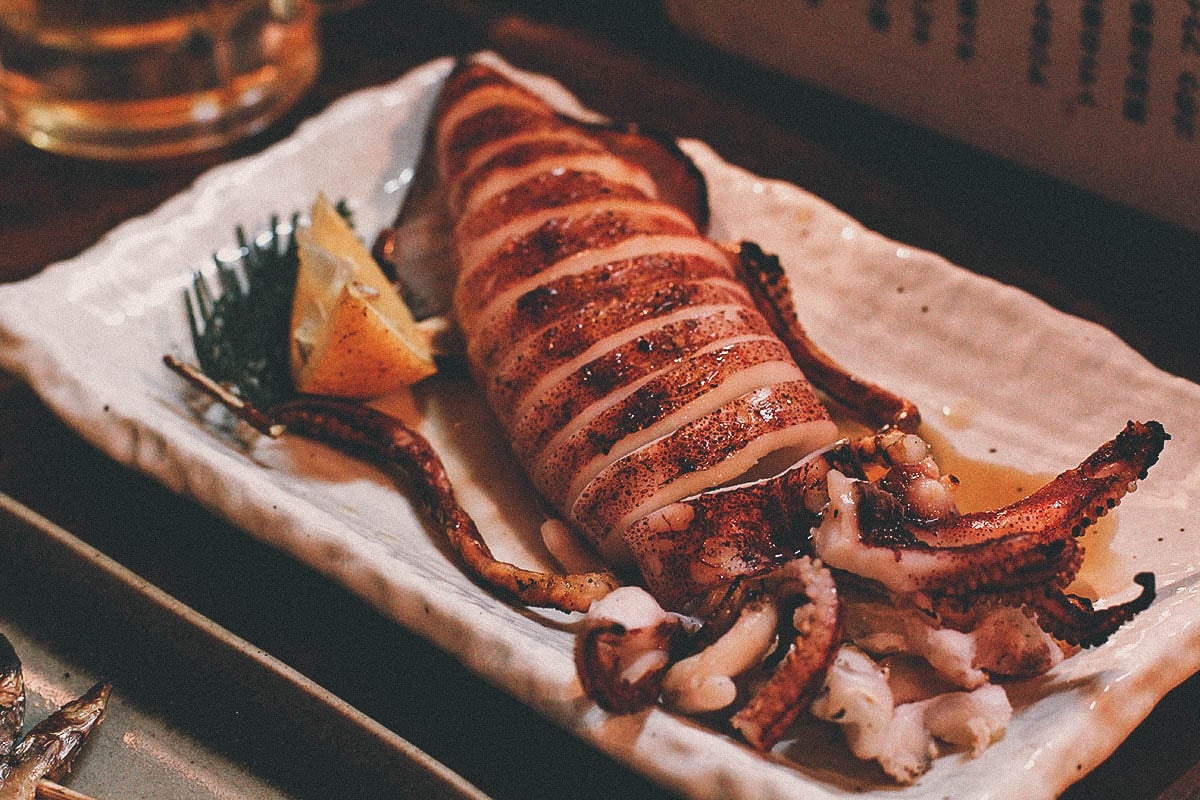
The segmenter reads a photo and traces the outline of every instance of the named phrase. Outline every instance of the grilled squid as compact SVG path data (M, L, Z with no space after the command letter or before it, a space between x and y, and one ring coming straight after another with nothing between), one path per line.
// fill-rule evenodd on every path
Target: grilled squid
M787 279L777 260L750 243L728 247L705 238L703 204L682 202L677 185L658 180L663 165L599 129L565 118L535 94L491 67L475 62L456 69L444 87L432 122L433 155L452 225L456 275L452 305L472 372L519 460L541 495L614 569L646 587L660 607L649 619L670 619L669 611L696 615L704 624L690 639L669 623L622 626L599 604L576 653L583 684L599 703L619 712L660 697L683 712L732 708L732 725L751 745L769 749L820 690L846 636L839 582L871 585L894 616L921 607L921 625L907 625L903 648L970 677L975 692L993 675L1042 671L1057 662L1052 637L1083 646L1098 644L1153 598L1153 578L1140 574L1141 596L1101 612L1063 591L1079 567L1078 533L1118 500L1152 466L1167 436L1157 423L1131 423L1113 442L1024 501L988 514L959 515L951 476L942 476L916 432L920 418L915 405L842 369L815 346L796 318ZM857 411L882 433L855 441L841 440L817 388ZM1029 641L1016 668L995 655L997 641ZM965 662L947 666L947 642L971 642ZM979 749L1003 729L1004 709L986 717L1001 720L971 746ZM922 758L891 770L898 780L913 780ZM920 722L922 741L957 738ZM1007 705L1001 690L990 687L987 706ZM932 708L972 708L971 703L948 700Z
M703 180L677 148L634 130L579 123L560 114L538 95L483 62L467 62L448 77L434 111L428 157L436 172L437 199L450 220L454 269L451 311L463 341L466 361L520 464L559 519L597 551L612 571L568 576L536 573L496 561L456 501L435 454L419 436L373 410L326 399L300 398L267 413L294 428L370 455L408 472L469 571L519 602L589 613L575 651L582 687L599 705L621 714L661 701L685 713L725 714L730 732L762 750L775 746L802 712L829 718L861 702L860 686L873 697L887 695L885 657L929 659L949 680L946 697L888 705L879 717L853 713L844 724L854 749L901 782L913 781L928 767L936 742L979 750L1001 734L1012 708L993 678L1027 676L1051 668L1069 646L1096 646L1154 599L1153 575L1138 574L1139 597L1101 609L1066 591L1082 560L1078 534L1114 506L1154 464L1168 436L1157 422L1132 422L1110 442L1025 500L988 513L959 514L952 477L942 475L919 436L920 414L912 403L841 368L814 344L796 318L789 282L778 260L748 241L730 246L707 239ZM821 399L832 396L879 432L857 439L843 438ZM402 271L407 221L382 233L376 251ZM903 730L911 746L898 750L879 739L882 730ZM1001 652L1012 642L1022 643L1012 658Z

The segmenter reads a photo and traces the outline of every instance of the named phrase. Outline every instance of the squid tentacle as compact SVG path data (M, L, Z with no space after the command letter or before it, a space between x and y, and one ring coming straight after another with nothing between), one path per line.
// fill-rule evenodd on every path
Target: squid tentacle
M1030 601L1036 611L1039 625L1057 638L1070 644L1085 647L1093 647L1104 643L1117 629L1150 606L1156 595L1155 577L1153 573L1143 572L1135 575L1133 579L1141 588L1140 594L1131 600L1102 609L1095 609L1087 599L1060 591L1050 591Z
M605 596L621 584L610 572L563 574L532 571L495 559L473 520L458 502L443 464L427 440L396 418L360 404L328 398L302 397L271 407L268 415L289 429L367 456L404 475L412 484L414 490L463 562L480 579L488 585L505 591L529 606L554 608L565 611L586 611L593 601Z
M1158 422L1131 422L1111 441L1105 444L1074 469L1066 471L1027 498L996 511L947 516L937 520L912 519L903 500L870 484L830 475L831 510L813 536L816 550L830 565L879 581L895 593L938 592L949 594L1016 589L1024 586L1049 585L1060 589L1074 576L1081 562L1081 552L1074 539L1099 516L1115 506L1157 460L1169 436Z
M796 634L794 641L768 680L732 718L732 725L751 745L760 750L767 750L777 743L820 689L826 672L842 641L843 621L836 582L828 569L818 560L805 556L788 562L767 580L769 592L776 583L773 593L780 596L781 603L788 599L801 602L792 618Z
M470 574L527 605L589 612L575 647L581 686L603 709L634 711L661 698L671 661L735 629L742 610L761 589L790 614L795 636L752 670L771 673L730 722L748 743L764 751L778 742L821 687L845 635L838 583L860 581L891 602L913 601L967 629L982 617L977 605L1021 606L1051 636L1086 647L1099 643L1154 599L1154 576L1139 573L1140 597L1102 610L1065 591L1083 559L1078 536L1148 473L1169 437L1158 422L1130 423L1115 439L1026 499L994 511L960 515L953 501L953 477L942 477L919 436L920 414L911 401L847 372L811 340L798 318L788 279L778 260L750 242L726 250L700 235L706 219L702 177L678 151L643 145L634 130L589 137L533 94L480 63L451 74L435 108L427 164L436 165L457 217L455 309L473 372L535 486L607 559L624 566L632 555L649 594L605 572L561 575L530 571L496 559L456 497L441 461L425 439L393 417L356 403L306 396L265 410L234 410L263 431L283 426L364 456L405 477ZM880 430L862 440L833 442L837 429L810 382ZM749 364L717 349L769 337L778 338L768 358ZM681 192L660 190L661 172L645 169L653 161L668 167ZM664 392L670 380L689 380L697 395ZM697 632L681 610L708 616L708 629ZM378 247L387 256L404 242L388 233ZM787 458L794 466L761 481ZM722 699L746 687L724 683Z
M1061 641L1081 647L1093 647L1104 643L1117 629L1150 606L1156 595L1156 580L1153 573L1141 572L1132 577L1134 582L1141 587L1140 593L1133 599L1097 610L1089 599L1065 592L1062 578L1053 584L1039 587L1033 586L1002 591L930 597L929 613L941 623L957 630L970 630L982 614L998 606L1024 607L1035 614L1039 627Z
M913 536L913 523L901 518L900 502L891 495L866 482L855 482L850 488L861 546L874 554L872 575L896 592L940 592L960 594L965 592L998 591L1055 582L1061 575L1073 576L1082 561L1082 549L1071 536L1054 538L1041 529L1018 530L984 541L961 545L939 546ZM830 546L830 537L819 537L822 553Z
M653 704L661 694L663 680L685 637L683 618L664 611L650 595L637 587L627 586L614 591L591 606L576 640L574 657L578 676L584 692L606 710L616 713L631 713Z
M1130 421L1114 439L1103 445L1076 468L1065 472L1026 498L996 511L965 514L930 525L924 529L910 528L916 535L940 546L958 546L991 541L1008 533L1041 531L1047 541L1067 535L1078 536L1098 518L1117 506L1121 498L1137 480L1143 479L1156 462L1169 436L1158 421L1142 423Z
M632 524L623 536L638 561L644 577L654 594L669 607L677 608L737 580L759 576L796 555L812 554L809 530L820 523L822 511L827 502L826 478L830 468L863 479L867 465L891 466L911 447L910 436L897 430L851 439L843 439L810 455L778 475L750 483L708 491L672 504Z
M745 241L738 248L738 261L742 279L751 292L757 308L770 323L775 333L788 347L799 366L813 383L876 425L914 433L920 425L920 411L912 401L852 374L826 354L806 333L796 313L790 283L777 257L766 253L756 243Z

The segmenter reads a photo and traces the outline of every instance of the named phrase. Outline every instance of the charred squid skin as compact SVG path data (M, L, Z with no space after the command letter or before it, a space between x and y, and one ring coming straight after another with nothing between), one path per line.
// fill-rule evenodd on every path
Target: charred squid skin
M658 287L645 305L631 307L627 300L617 299L567 315L526 338L505 353L499 364L485 375L480 374L484 367L473 363L473 372L486 379L482 382L494 412L506 427L511 425L526 401L535 401L539 394L557 380L558 370L567 369L579 359L599 358L605 352L677 320L723 307L734 309L744 300L744 290L735 282L696 281Z
M466 208L468 200L479 187L483 187L500 175L510 174L528 164L554 157L571 158L586 154L596 154L605 152L601 146L586 136L567 130L550 134L545 133L511 137L509 145L473 168L468 168L468 174L458 185L453 197L446 199L451 210L459 214Z
M539 97L486 66L475 64L466 64L452 72L444 84L434 111L434 141L440 173L447 184L456 183L463 174L471 157L488 144L518 133L561 130L572 126L545 112L545 104ZM504 102L483 105L469 103L471 96L486 97L490 90L504 95Z
M619 653L625 647L631 631L618 624L588 628L578 634L575 645L577 672L586 695L607 711L617 714L627 714L637 712L654 704L660 695L662 680L670 664L669 659L665 659L633 680L622 677ZM652 631L643 633L648 637L662 640L664 649L669 647L668 641L675 633L676 627L664 623Z
M786 358L786 352L775 339L749 339L699 354L651 379L593 416L566 437L553 440L543 450L529 455L526 462L537 465L535 480L551 496L562 496L572 476L590 473L586 466L621 457L663 433L674 424L676 417L694 414L698 403L712 408L741 394L746 384L760 380L765 376L798 377L800 373Z
M894 593L939 592L950 595L986 591L1000 591L1047 584L1060 588L1073 578L1082 560L1075 539L1096 519L1113 508L1157 460L1169 436L1158 422L1131 422L1115 437L1073 469L1068 470L1023 500L994 511L959 515L933 521L908 519L899 500L865 482L837 483L846 489L830 488L836 515L816 531L814 541L818 554L834 567L880 581ZM851 515L854 519L837 519L838 515Z
M504 591L526 605L570 611L586 611L594 601L606 595L621 583L609 572L560 574L532 571L495 559L471 517L458 502L443 464L427 440L396 418L355 402L319 397L301 397L269 408L269 416L289 430L330 443L348 452L364 456L405 477L462 561L473 574L487 585Z
M707 227L709 215L708 191L704 175L691 158L682 151L674 137L627 122L600 123L579 120L554 111L549 117L535 121L533 131L564 131L568 139L575 140L581 134L598 144L601 150L618 155L647 170L665 199L688 212L702 231ZM521 96L519 102L537 97L501 73L484 64L460 59L444 84L434 109L434 120L444 120L449 110L473 92L489 87ZM441 177L448 183L457 184L467 171L485 173L497 167L513 167L532 159L537 153L526 152L507 159L492 153L484 159L473 162L473 157L486 149L481 141L473 141L467 136L461 136L438 148ZM515 131L495 130L483 141L498 141ZM447 139L446 131L431 125L431 140ZM479 122L476 128L487 128L486 122Z
M613 197L600 195L564 205L520 215L478 237L457 239L457 253L459 257L459 275L464 278L470 277L511 248L520 248L525 241L566 226L573 220L584 221L584 228L599 227L632 228L636 226L657 225L663 233L672 233L671 226L682 235L697 235L692 221L684 212L663 202L642 197ZM553 265L548 261L541 266L545 268Z
M823 410L806 381L795 380L753 389L612 463L587 482L571 505L570 516L602 553L613 553L610 540L619 540L626 527L647 514L706 488L730 482L773 452L789 448L811 450L832 439L833 423L817 415Z
M662 271L680 273L680 279L692 272L736 278L727 253L715 244L687 232L671 234L641 231L617 235L600 246L577 251L555 261L549 255L540 269L528 274L479 270L463 281L457 297L461 328L473 334L499 324L504 317L519 314L539 313L543 316L552 309L550 301L565 302L592 288L612 287L629 276L631 269L645 263L651 273Z
M750 745L761 751L767 751L778 742L821 688L825 675L843 639L843 621L836 583L830 571L818 560L805 556L788 562L776 574L765 579L766 584L776 583L774 590L768 588L782 605L789 600L798 604L792 620L796 635L785 655L768 680L732 718L731 724Z
M756 243L743 241L737 251L743 281L751 292L759 310L770 322L774 331L789 347L797 363L814 384L877 426L915 432L920 424L920 414L914 403L881 387L857 377L838 364L811 340L796 314L791 286L777 256L768 254Z
M553 437L602 401L618 398L655 375L687 360L692 352L703 352L723 342L744 338L763 338L770 333L761 317L751 310L726 306L710 308L707 312L674 321L638 336L581 365L532 401L518 417L511 432L515 447L521 455L541 452Z
M1090 600L1064 591L1068 580L1060 576L1041 585L1031 582L1023 588L1005 591L984 591L961 594L950 593L930 598L930 611L945 625L957 630L970 630L981 615L998 606L1024 608L1033 613L1037 625L1056 639L1070 645L1088 648L1102 645L1119 629L1152 604L1156 596L1156 580L1153 573L1139 572L1132 581L1142 589L1137 596L1125 602L1097 609Z
M1153 573L1143 572L1135 575L1133 581L1142 588L1140 594L1132 600L1102 609L1095 609L1087 599L1060 591L1049 591L1032 600L1031 604L1036 611L1038 624L1054 637L1073 645L1088 648L1102 645L1122 626L1151 605L1156 595L1155 577Z
M625 184L615 184L609 179L596 173L577 170L560 171L556 169L551 172L539 174L487 200L478 208L462 217L456 227L456 237L463 239L479 239L514 220L522 217L596 199L616 201L631 199L650 199L641 187Z
M578 315L586 317L604 315L608 308L623 310L627 308L629 297L647 296L666 287L731 279L727 266L702 258L655 253L612 263L606 263L581 275L541 284L515 298L509 310L494 316L470 333L475 345L471 353L472 359L486 369L491 367L523 341L547 326Z
M655 703L659 698L664 677L677 656L685 634L681 617L665 612L649 594L637 587L627 586L616 590L591 606L575 641L574 658L578 677L586 695L607 711L622 714L639 711Z
M1158 421L1139 422L1129 421L1113 440L1103 445L1074 469L1063 472L1049 483L1026 498L996 511L965 514L924 527L912 527L914 535L937 546L962 546L991 541L1006 534L1041 531L1046 540L1079 535L1099 518L1115 507L1133 484L1146 477L1150 468L1156 463L1169 436Z
M807 508L803 498L810 492L822 493L828 466L822 458L811 458L779 475L750 484L710 491L676 502L633 523L624 533L624 541L639 563L648 586L666 607L684 611L691 601L739 581L762 575L808 547L806 531L819 522L819 514Z
M674 215L637 213L611 209L582 215L548 218L536 227L511 239L493 253L483 258L472 271L460 273L455 302L465 327L474 328L474 321L486 303L512 285L528 280L573 257L582 258L592 252L609 250L640 237L659 236L687 237L695 234L694 226Z
M708 215L707 190L702 172L680 148L674 137L628 122L589 122L556 113L564 127L581 132L602 145L603 149L640 164L651 172L657 184L668 189L667 196L678 206L693 211L701 228L706 224ZM502 74L484 64L460 60L444 85L435 109L435 118L442 118L447 110L471 92L488 87L514 92L531 94ZM468 157L474 148L466 149ZM450 177L459 177L451 171Z
M632 523L622 536L641 567L644 579L666 607L684 611L687 604L740 580L758 576L791 557L812 554L811 529L819 524L828 499L826 484L830 468L863 480L867 466L891 466L894 451L904 435L895 430L852 439L843 439L815 451L778 474L749 483L713 489L676 502Z
M862 545L874 552L871 568L850 571L882 580L892 591L903 594L918 592L951 594L997 592L1035 585L1065 586L1078 570L1083 552L1069 533L1059 536L1038 529L1007 532L985 541L974 541L968 544L938 545L913 535L912 524L902 518L898 500L868 483L859 481L850 487ZM828 539L818 536L818 550L842 565L846 563L826 543Z
M572 120L574 124L594 137L610 151L640 165L650 173L663 200L684 210L693 220L699 232L707 231L710 220L709 194L706 179L694 160L684 153L674 136L630 122L600 123Z
M444 175L459 173L465 168L467 158L472 150L517 132L550 131L564 128L563 123L542 113L538 110L509 105L496 105L480 111L457 126L449 143L441 150L440 157Z
M1083 555L1077 539L1095 520L1115 507L1156 462L1169 436L1159 422L1131 422L1115 437L1083 461L1026 498L999 510L930 520L908 519L903 501L869 483L830 480L830 494L835 508L814 532L814 547L832 566L880 583L896 595L926 594L932 604L931 609L956 630L969 630L981 610L1001 605L1027 608L1044 631L1067 644L1090 647L1099 645L1154 601L1154 575L1140 572L1133 580L1143 589L1135 599L1098 610L1088 600L1064 592L1079 570Z

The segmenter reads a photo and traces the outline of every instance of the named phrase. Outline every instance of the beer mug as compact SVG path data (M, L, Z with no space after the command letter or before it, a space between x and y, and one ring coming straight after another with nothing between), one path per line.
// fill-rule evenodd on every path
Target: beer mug
M289 108L314 80L319 65L315 0L0 0L0 123L40 149L99 159L138 160L175 156L215 148L262 129Z

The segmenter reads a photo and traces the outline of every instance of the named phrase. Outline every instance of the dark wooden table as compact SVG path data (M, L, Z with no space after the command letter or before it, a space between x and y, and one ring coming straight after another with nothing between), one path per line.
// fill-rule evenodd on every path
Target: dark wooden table
M1200 238L816 90L727 57L675 35L654 2L455 2L370 0L322 21L325 62L318 83L292 114L262 134L202 159L143 167L83 162L50 155L0 134L0 281L16 281L88 247L118 222L150 210L187 185L208 166L256 151L287 135L297 123L348 91L386 81L436 56L491 48L517 65L553 75L595 109L678 135L702 138L733 163L807 187L887 236L940 253L959 265L1026 289L1058 307L1109 327L1160 368L1200 381L1200 339L1194 319L1200 294ZM109 462L49 413L27 387L0 375L0 488L263 649L279 657L437 757L497 798L663 798L666 793L566 735L326 580L144 477ZM1066 793L1071 798L1154 798L1187 772L1200 780L1200 677L1194 677L1170 694L1113 757Z

